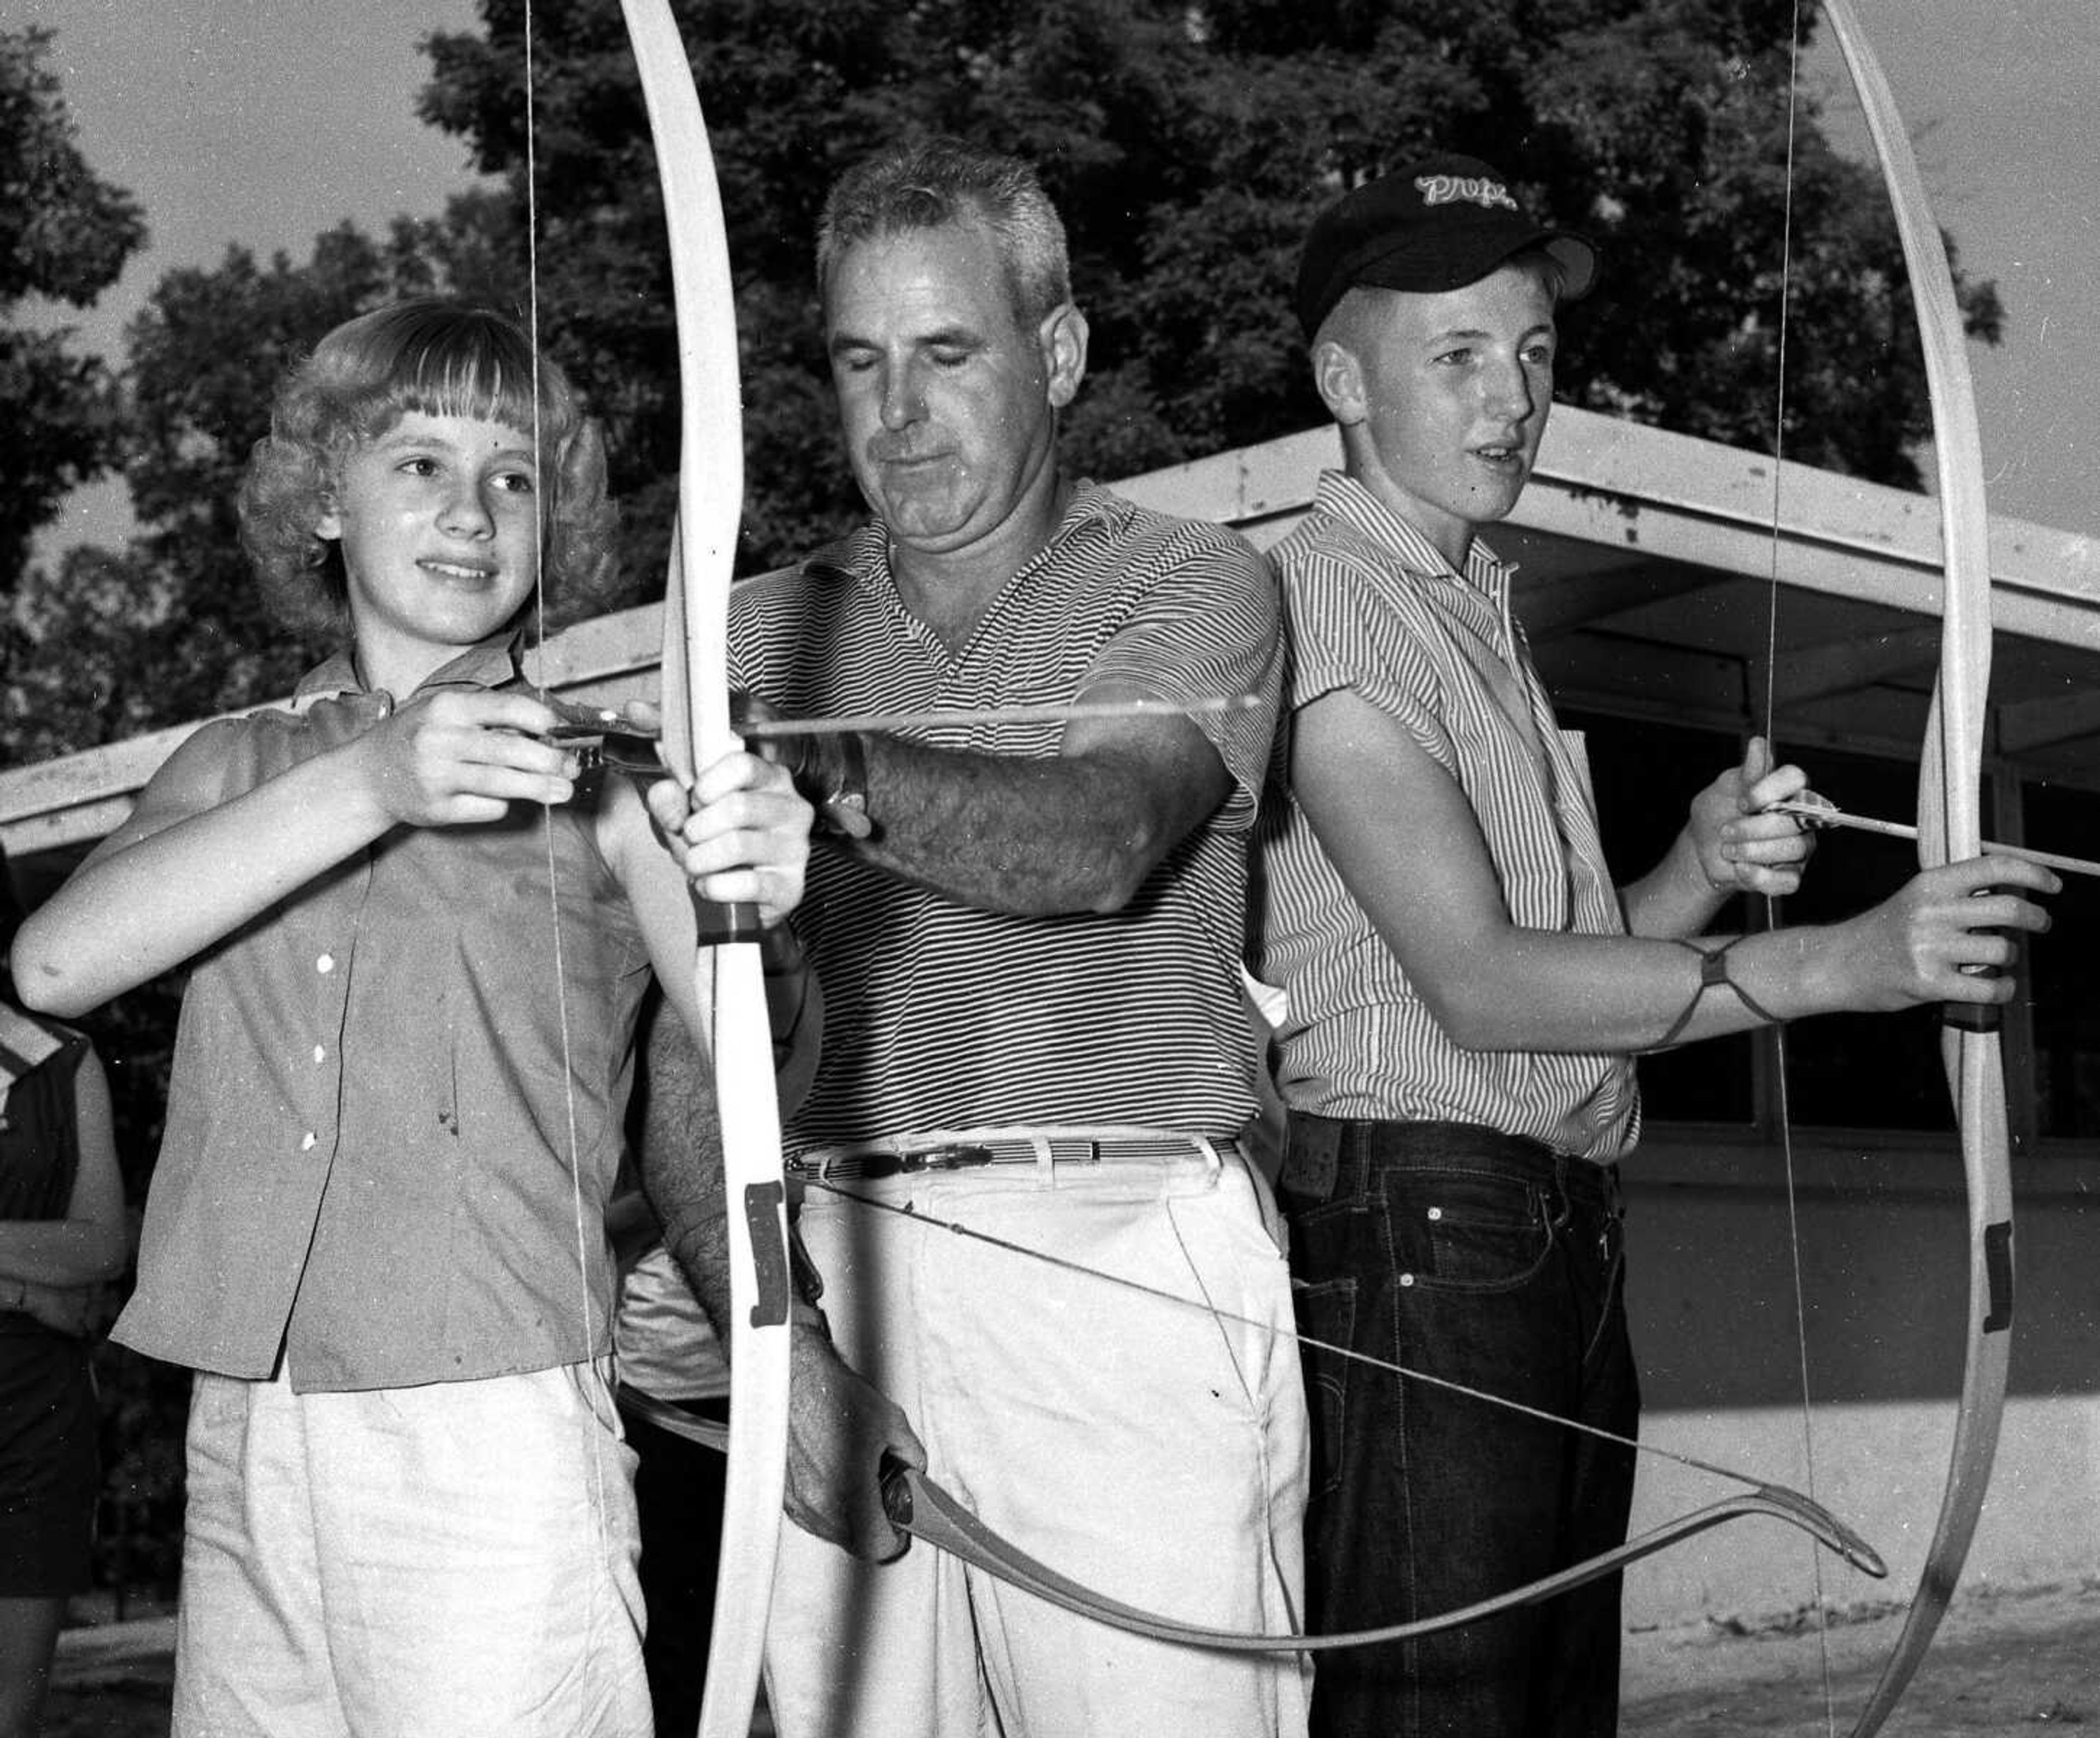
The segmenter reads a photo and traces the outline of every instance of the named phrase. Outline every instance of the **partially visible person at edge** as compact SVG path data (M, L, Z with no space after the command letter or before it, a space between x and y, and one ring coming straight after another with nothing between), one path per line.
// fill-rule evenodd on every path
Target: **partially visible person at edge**
M1255 1107L1255 1057L1239 974L1246 839L1268 752L1279 659L1273 584L1253 549L1230 532L1148 511L1060 469L1057 426L1084 375L1088 328L1071 297L1063 227L1029 166L949 139L889 149L846 173L830 192L817 245L824 327L847 451L873 518L790 571L746 583L731 604L735 680L796 716L1133 699L1171 707L1250 695L1243 708L1043 723L983 722L804 740L799 774L830 818L795 923L829 1004L814 1083L788 1125L805 1242L825 1286L821 1307L797 1312L789 1529L773 1604L768 1691L783 1737L1012 1731L1264 1735L1303 1730L1306 1676L1294 1656L1222 1656L1137 1639L989 1583L938 1552L903 1549L880 1512L876 1460L886 1448L951 1485L992 1525L1092 1588L1204 1624L1286 1633L1298 1623L1304 1423L1284 1263L1265 1216L1266 1192L1234 1138ZM1215 1307L1189 1308L938 1229L940 1220ZM724 1320L717 1237L695 1233L673 1240L705 1301Z
M7 961L20 913L0 863L0 1738L30 1738L35 1732L68 1598L89 1591L99 1473L96 1404L89 1361L89 1336L104 1320L103 1298L129 1255L124 1204L106 1076L86 1038L17 1008Z
M242 533L267 597L295 627L342 637L343 647L301 682L293 706L205 726L154 775L133 815L24 926L16 957L22 994L42 1008L78 1012L164 970L189 964L165 1137L120 1341L195 1370L173 1730L188 1738L388 1732L640 1738L651 1729L641 1665L630 1467L610 1395L611 1265L602 1213L620 1154L637 1009L654 967L683 1021L698 1032L692 902L633 783L591 775L547 735L558 717L521 677L518 642L540 578L557 607L588 600L611 561L601 448L567 382L508 320L479 310L419 299L346 322L288 376L241 492ZM702 892L781 915L800 893L810 814L781 770L739 752L705 770L688 831Z
M2018 932L2047 924L2024 894L2056 888L2048 871L1996 858L1921 874L1890 900L1849 922L1732 939L1704 933L1730 895L1794 889L1808 851L1792 819L1759 811L1805 787L1798 768L1771 769L1762 741L1694 799L1688 825L1651 874L1615 889L1604 865L1580 734L1560 730L1511 610L1511 571L1475 535L1512 511L1531 470L1551 408L1558 306L1589 289L1596 262L1586 240L1529 221L1497 171L1470 157L1436 157L1356 189L1317 218L1304 245L1296 299L1317 390L1339 427L1345 466L1321 478L1309 517L1271 552L1283 588L1289 660L1279 769L1255 858L1255 974L1288 993L1275 1053L1289 1121L1280 1183L1304 1332L1630 1439L1639 1403L1627 1331L1617 1166L1637 1138L1636 1052L1822 1012L2006 999L2011 983L1963 968L2009 964ZM1383 1377L1308 1348L1317 1447L1307 1544L1310 1626L1384 1624L1441 1613L1586 1559L1624 1539L1634 1474L1632 1450L1427 1386ZM1324 1657L1315 1686L1313 1731L1326 1735L1599 1735L1616 1729L1619 1624L1617 1579L1422 1641Z

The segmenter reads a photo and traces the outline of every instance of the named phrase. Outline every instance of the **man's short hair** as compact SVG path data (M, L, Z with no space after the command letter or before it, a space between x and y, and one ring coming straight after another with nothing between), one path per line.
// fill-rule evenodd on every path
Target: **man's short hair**
M952 137L937 135L890 148L858 164L839 177L826 201L817 235L817 271L819 291L827 299L836 262L849 247L877 237L970 223L980 224L996 241L1006 266L1017 322L1027 329L1072 298L1065 227L1031 167L1018 158L981 149Z

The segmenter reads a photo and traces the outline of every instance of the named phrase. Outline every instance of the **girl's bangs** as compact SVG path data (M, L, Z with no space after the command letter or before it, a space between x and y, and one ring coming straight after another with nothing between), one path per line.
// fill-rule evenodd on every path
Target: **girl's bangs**
M500 423L530 434L536 431L534 382L530 356L518 346L488 341L490 333L460 333L404 357L390 395L394 411L465 417Z

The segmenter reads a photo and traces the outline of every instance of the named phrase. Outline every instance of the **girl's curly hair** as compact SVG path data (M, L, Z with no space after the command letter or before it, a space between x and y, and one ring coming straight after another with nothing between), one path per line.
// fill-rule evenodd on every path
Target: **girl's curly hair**
M408 299L347 320L329 333L279 386L269 435L255 443L238 499L243 544L256 569L265 604L282 625L301 636L337 637L350 626L346 580L339 542L315 535L349 455L386 433L406 412L465 417L504 424L538 438L540 463L541 585L547 625L556 626L608 607L618 586L612 536L616 514L607 493L603 442L563 373L549 360L535 361L532 344L513 321L488 309L435 298Z

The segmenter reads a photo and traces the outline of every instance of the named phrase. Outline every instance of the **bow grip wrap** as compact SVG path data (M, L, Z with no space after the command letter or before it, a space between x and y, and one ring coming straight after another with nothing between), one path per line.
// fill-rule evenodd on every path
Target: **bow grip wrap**
M908 1466L893 1452L885 1450L880 1459L879 1476L882 1503L886 1517L895 1529L908 1534L911 1529L915 1515L915 1504Z

